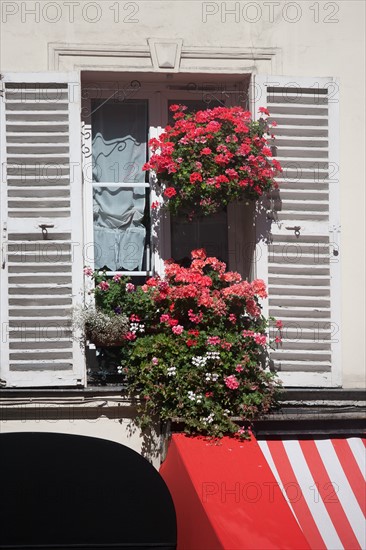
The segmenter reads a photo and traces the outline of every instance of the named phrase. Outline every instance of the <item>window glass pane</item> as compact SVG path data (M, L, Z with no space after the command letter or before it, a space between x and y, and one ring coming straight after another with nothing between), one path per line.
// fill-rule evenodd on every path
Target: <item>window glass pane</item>
M179 218L173 218L171 226L171 241L172 257L180 263L189 265L190 254L193 249L201 248L205 248L209 256L213 256L218 257L221 261L228 262L228 246L227 213L226 210L213 215L192 222Z
M189 261L191 251L197 248L205 248L208 254L217 257L228 265L228 229L227 212L226 209L216 214L190 222L180 217L171 217L171 255L177 261L185 263ZM169 106L172 104L185 104L188 108L188 112L193 112L219 106L224 106L222 102L212 100L208 105L204 100L197 99L195 100L181 100L169 101ZM169 110L169 120L171 125L174 121L172 118L172 114Z
M112 271L122 270L127 271L140 271L146 269L144 258L147 228L145 209L146 204L144 188L111 188L95 187L93 205L94 211L94 245L95 267L98 269L106 267Z
M97 182L145 182L145 174L142 170L142 166L146 162L147 148L147 101L141 100L109 101L103 104L103 100L93 101L92 133L93 179Z
M147 101L131 100L120 102L111 100L103 104L103 99L93 103L92 133L93 182L106 183L144 183L146 174L141 169L147 158ZM146 270L145 251L149 221L145 188L132 186L127 188L98 186L94 188L93 195L95 268L100 269L105 267L112 271L122 270L127 271Z

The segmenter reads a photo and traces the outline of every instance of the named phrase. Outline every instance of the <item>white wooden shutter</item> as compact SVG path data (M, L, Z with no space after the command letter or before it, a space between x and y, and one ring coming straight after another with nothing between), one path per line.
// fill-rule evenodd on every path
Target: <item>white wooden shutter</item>
M1 159L2 163L1 196L2 261L1 270L1 315L2 337L0 373L3 386L10 387L70 386L84 383L84 360L79 343L72 339L71 320L72 308L82 290L82 230L80 115L80 86L78 73L36 73L32 74L7 74L2 79L1 122ZM49 226L42 232L41 224Z
M268 314L284 321L283 345L272 353L272 358L285 385L292 386L340 386L340 275L338 179L338 85L332 78L307 79L292 77L256 76L253 93L255 109L257 119L259 106L268 107L272 119L279 125L272 130L276 138L273 143L275 156L282 164L285 172L277 179L281 190L272 194L266 219L258 223L258 230L270 239L268 245L261 240L257 257L257 276L265 279L268 285ZM301 228L297 234L295 227Z

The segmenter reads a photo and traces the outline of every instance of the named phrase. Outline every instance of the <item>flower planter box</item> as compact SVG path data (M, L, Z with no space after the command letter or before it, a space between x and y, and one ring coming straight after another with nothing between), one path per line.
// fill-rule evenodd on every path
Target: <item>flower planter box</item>
M118 340L111 341L107 341L96 336L87 335L87 342L95 346L96 347L105 348L116 347L120 347L126 345L126 340L122 338Z

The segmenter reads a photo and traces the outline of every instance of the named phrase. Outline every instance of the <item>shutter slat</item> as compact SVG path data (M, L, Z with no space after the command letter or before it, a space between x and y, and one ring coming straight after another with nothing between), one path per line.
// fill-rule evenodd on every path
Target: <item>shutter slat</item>
M328 152L322 149L318 150L315 150L315 147L302 148L296 147L291 148L282 146L281 151L284 159L291 160L295 161L304 158L311 158L314 162L320 158L328 158Z
M330 319L330 308L316 308L308 307L308 308L299 306L295 307L293 305L287 306L277 306L272 305L270 308L271 314L277 318L281 319L288 318L293 319L294 310L296 312L297 318L303 318L308 320L312 320L312 325L315 326L314 320L322 319L326 320Z
M16 188L12 187L8 192L8 197L11 198L15 197L33 199L36 192L40 199L43 198L50 197L54 198L55 197L66 198L70 196L70 191L69 187L63 187L57 186L57 188L43 186L41 189L34 187L25 187L27 188L20 187Z
M33 125L29 123L25 125L24 121L14 120L8 123L6 127L7 131L14 133L20 133L25 134L30 132L35 133L43 133L47 128L47 132L51 134L58 133L68 133L68 126L65 122L61 123L53 123L49 121L40 120L38 121L34 121Z
M315 373L322 372L322 373L331 371L331 366L330 362L319 362L313 360L308 356L306 361L298 361L294 359L289 360L284 357L277 360L277 367L280 373L283 372L294 372L292 373L302 372Z
M282 120L281 126L275 129L275 133L276 137L279 136L293 136L302 138L307 136L308 137L315 137L313 138L323 137L328 138L328 128L321 128L317 125L304 127L301 128L301 134L299 134L299 130L294 126L285 124Z
M48 319L46 324L42 323L39 318L35 318L13 319L9 322L10 329L16 329L22 336L24 330L24 340L26 337L28 328L37 330L39 335L40 339L44 339L48 340L49 336L48 337L49 332L53 329L60 331L64 331L71 328L71 320L60 317L51 319L53 320Z
M28 111L32 111L33 114L39 112L41 113L46 111L49 112L63 111L68 112L68 101L64 99L54 98L58 101L52 101L51 103L39 102L33 102L28 99L28 103L24 101L20 100L7 100L7 110L9 113L13 112L17 112L28 113Z
M35 144L39 144L41 143L46 145L51 143L52 144L68 145L68 138L67 133L57 132L50 133L41 131L39 132L28 132L16 133L8 132L7 137L7 143L12 145L19 144L24 144L24 140L27 139L27 146L31 146Z
M287 189L284 185L284 189L281 190L281 199L289 199L293 198L294 199L303 200L308 197L314 201L320 201L329 199L329 194L328 190L320 189L311 189L313 190L306 189L292 188L288 185ZM272 194L273 198L275 198L275 194Z
M281 351L273 351L271 355L273 359L279 360L283 358L287 361L291 360L296 361L304 361L305 364L307 360L314 361L318 361L318 363L325 361L329 364L331 357L330 351L325 349L315 350L305 350L301 345L299 350L288 350L287 348L285 352Z
M291 113L307 115L311 114L315 114L318 112L325 112L326 116L328 113L328 109L327 98L324 98L324 102L321 104L314 103L303 106L299 102L295 101L286 101L270 102L270 110L271 114L284 113L291 112Z
M52 358L46 358L37 353L38 357L34 360L20 360L12 359L12 370L16 372L28 372L32 377L36 376L37 372L47 372L51 370L55 372L55 374L64 371L72 371L73 368L73 364L71 360L67 362L60 360L62 358L57 358L53 360Z
M330 286L325 287L323 286L321 287L307 286L292 284L290 289L288 284L282 286L276 285L272 285L273 290L276 295L289 296L295 293L295 296L303 296L301 295L307 296L310 294L313 296L330 296Z
M54 210L44 209L38 208L40 209L35 209L31 211L28 211L20 209L13 209L8 212L9 218L36 218L34 217L41 218L50 218L54 217L63 218L70 218L70 210Z
M282 340L282 344L287 350L291 350L291 353L295 353L297 352L301 353L305 350L310 354L314 353L315 354L320 353L324 353L328 352L328 357L331 347L331 343L323 340L315 342L314 341L303 338L299 341L290 338Z

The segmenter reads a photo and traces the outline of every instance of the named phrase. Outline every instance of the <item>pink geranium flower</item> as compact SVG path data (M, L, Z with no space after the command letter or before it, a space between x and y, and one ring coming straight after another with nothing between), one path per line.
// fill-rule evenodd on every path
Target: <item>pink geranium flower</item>
M234 390L238 389L240 384L238 380L235 375L231 375L224 378L225 385L229 388L229 389Z
M216 345L220 344L221 340L220 338L216 336L212 336L207 338L207 344L212 345Z
M100 289L100 290L104 291L108 291L110 287L110 285L107 281L103 281L99 283L98 286Z
M196 249L191 252L191 255L192 259L205 259L206 257L206 253L205 249L201 248L202 249Z
M267 342L267 336L263 334L257 333L255 333L253 337L255 342L260 345L265 346Z
M93 269L91 267L87 266L88 267L85 267L83 271L86 276L92 276L93 274Z
M126 286L126 291L129 292L133 292L135 289L135 285L131 283L127 283Z

